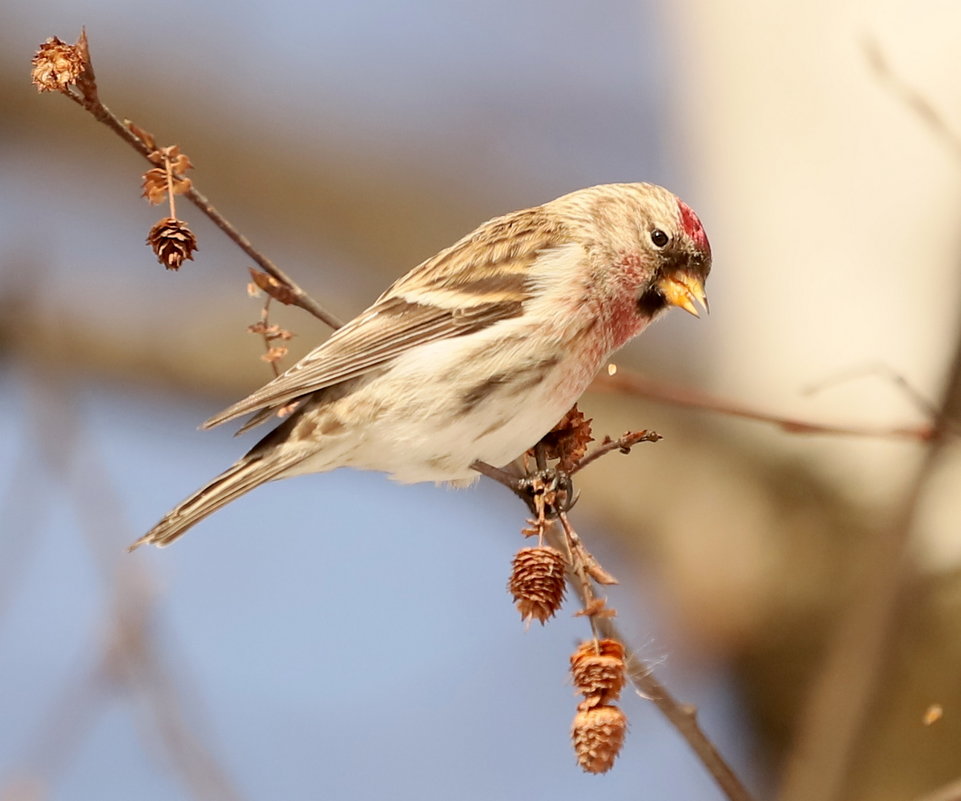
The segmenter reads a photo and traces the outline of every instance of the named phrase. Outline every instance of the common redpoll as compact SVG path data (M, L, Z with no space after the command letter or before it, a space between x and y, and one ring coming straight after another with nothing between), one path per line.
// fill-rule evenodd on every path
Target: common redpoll
M699 219L687 205L660 186L637 183L602 185L573 192L548 203L491 220L400 278L367 309L276 379L202 424L205 429L253 412L242 431L269 420L279 409L297 402L295 411L237 462L175 508L135 544L168 545L207 515L266 481L345 466L384 471L400 482L468 482L479 475L471 467L477 460L498 467L511 463L544 436L579 398L608 357L673 304L697 316L695 301L706 308L704 283L711 266L710 246Z

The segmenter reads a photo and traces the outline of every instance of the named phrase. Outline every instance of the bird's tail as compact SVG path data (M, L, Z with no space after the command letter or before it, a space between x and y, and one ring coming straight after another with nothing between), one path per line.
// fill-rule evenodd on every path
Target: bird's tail
M182 502L164 516L160 522L127 549L131 551L145 544L152 544L165 548L181 536L192 526L233 500L266 482L279 477L286 471L304 459L308 455L302 451L285 453L272 449L265 454L247 455Z

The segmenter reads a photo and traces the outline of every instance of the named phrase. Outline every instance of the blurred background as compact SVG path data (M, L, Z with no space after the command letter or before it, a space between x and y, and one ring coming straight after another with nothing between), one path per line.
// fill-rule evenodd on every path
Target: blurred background
M490 217L599 182L647 180L669 186L698 211L714 246L710 318L673 314L617 356L620 369L787 417L836 425L909 429L907 436L810 435L600 387L581 402L598 436L653 427L665 440L601 460L581 476L574 524L621 583L608 597L633 645L681 699L698 706L703 726L759 798L916 800L961 776L961 505L956 441L961 159L956 42L961 13L954 2L671 3L652 1L270 3L7 2L0 31L0 668L0 799L523 798L722 798L685 743L645 699L623 699L632 726L622 756L607 776L582 775L569 748L575 698L567 678L567 656L589 629L570 603L551 624L525 631L504 588L526 510L490 481L466 491L396 486L381 475L343 471L268 485L215 515L170 550L123 551L171 506L252 444L196 424L270 378L260 340L245 331L262 304L246 295L248 260L186 202L177 205L200 239L200 252L175 275L158 265L143 238L164 211L138 199L145 161L63 96L38 94L29 81L30 56L49 35L71 42L86 25L103 102L192 158L195 184L259 247L344 320L359 311L394 278ZM279 309L272 319L296 332L288 364L328 333L299 309ZM932 445L909 433L928 424L945 434Z

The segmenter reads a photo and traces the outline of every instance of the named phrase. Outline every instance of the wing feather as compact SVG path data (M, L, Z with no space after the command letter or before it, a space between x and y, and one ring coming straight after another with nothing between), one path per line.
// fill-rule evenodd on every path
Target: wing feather
M540 206L489 221L448 249L427 260L392 285L371 307L341 328L278 378L206 421L201 427L210 428L249 413L258 412L242 430L267 420L273 410L307 394L358 377L384 365L410 349L429 342L470 334L520 314L532 291L530 267L540 253L571 240L564 226Z

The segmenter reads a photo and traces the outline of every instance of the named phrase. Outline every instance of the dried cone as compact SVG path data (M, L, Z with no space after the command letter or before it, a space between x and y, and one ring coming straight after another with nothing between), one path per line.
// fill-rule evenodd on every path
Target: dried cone
M198 249L196 238L185 222L169 217L161 220L153 226L149 233L146 241L152 248L161 264L170 270L178 270L185 259L193 259L192 253Z
M575 404L567 413L540 442L545 446L547 458L559 460L559 468L563 471L570 472L584 456L587 450L587 444L594 440L591 434L591 419L587 419Z
M85 69L84 58L79 48L75 45L68 44L52 36L42 44L33 58L32 82L40 92L49 91L64 91L66 87L75 84Z
M607 705L587 707L581 704L572 724L572 740L578 762L584 771L591 773L604 773L610 769L622 746L627 728L627 718L617 706Z
M617 699L625 683L624 647L620 642L610 639L585 641L570 658L573 683L577 691L585 696L584 706L596 706L608 704Z
M518 610L525 622L535 618L542 624L556 613L563 601L565 590L565 558L562 553L551 547L541 546L521 549L514 557L512 573L508 587L514 598Z

